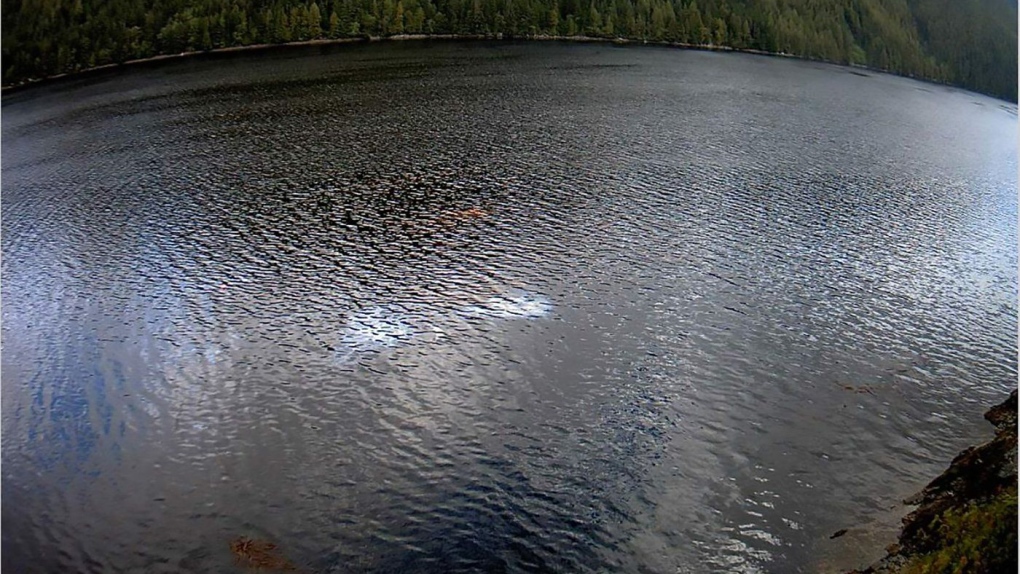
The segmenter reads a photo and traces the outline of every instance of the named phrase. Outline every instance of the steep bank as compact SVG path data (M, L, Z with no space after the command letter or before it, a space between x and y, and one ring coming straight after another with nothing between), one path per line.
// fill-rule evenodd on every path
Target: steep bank
M903 519L903 527L897 543L890 547L888 555L864 570L855 570L849 574L996 573L1017 571L1017 392L1015 389L1006 401L990 409L984 417L996 427L996 436L987 443L966 449L957 456L946 470L906 503L919 507Z

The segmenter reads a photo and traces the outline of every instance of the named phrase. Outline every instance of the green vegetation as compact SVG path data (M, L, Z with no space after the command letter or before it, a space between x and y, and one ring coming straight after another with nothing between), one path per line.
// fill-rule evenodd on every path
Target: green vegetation
M310 0L2 0L2 34L3 80L6 84L149 56L242 45L291 42L315 39L406 34L500 34L513 38L539 35L617 37L783 52L832 62L862 64L903 74L951 83L1015 101L1017 97L1017 0Z
M971 504L964 508L948 510L931 525L937 548L929 553L913 558L902 570L903 574L958 574L1006 572L1015 572L1017 567L1017 489L1015 485L982 504Z

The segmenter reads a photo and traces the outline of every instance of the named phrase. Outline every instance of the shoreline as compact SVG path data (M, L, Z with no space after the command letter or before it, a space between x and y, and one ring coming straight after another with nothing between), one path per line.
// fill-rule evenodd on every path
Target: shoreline
M45 85L62 80L87 76L98 72L127 69L132 67L165 61L181 60L194 57L247 52L254 52L292 47L325 46L382 42L421 41L482 41L603 43L621 46L651 46L703 51L728 52L793 59L832 65L875 73L889 74L941 86L964 90L959 87L929 79L906 75L858 64L837 62L785 53L719 45L633 39L584 36L569 36L541 35L510 37L500 34L491 35L481 34L401 34L389 36L374 36L308 40L274 44L255 44L217 48L211 50L182 52L178 54L161 54L145 58L129 60L38 78L30 78L14 84L0 86L0 94L15 93L32 87Z
M914 507L902 518L896 541L886 547L885 556L863 568L851 570L846 574L914 574L920 572L944 572L943 566L971 564L969 570L951 570L957 572L989 573L1017 571L1016 495L1017 491L1017 390L1013 390L1004 401L986 411L984 418L996 428L993 438L981 444L967 448L958 454L943 472L928 483L921 491L902 501L905 507Z

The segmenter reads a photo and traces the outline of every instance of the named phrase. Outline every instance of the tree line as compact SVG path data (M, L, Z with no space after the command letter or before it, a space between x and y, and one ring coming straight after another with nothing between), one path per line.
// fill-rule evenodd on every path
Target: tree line
M865 65L901 74L944 82L1017 101L1017 0L185 0L2 0L2 60L4 84L157 55L244 45L405 34L472 34L521 38L542 35L620 38L721 46L777 52L840 63Z

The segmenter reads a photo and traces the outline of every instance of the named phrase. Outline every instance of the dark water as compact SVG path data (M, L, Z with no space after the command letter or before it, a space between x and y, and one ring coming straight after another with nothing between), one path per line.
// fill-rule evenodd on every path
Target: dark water
M409 43L276 52L181 62L36 89L3 97L2 562L16 572L236 572L228 544L240 535L266 539L306 572L808 572L826 568L835 530L869 523L940 471L960 448L991 435L980 415L1017 383L1017 114L1014 106L965 92L837 67L761 57L609 46Z

